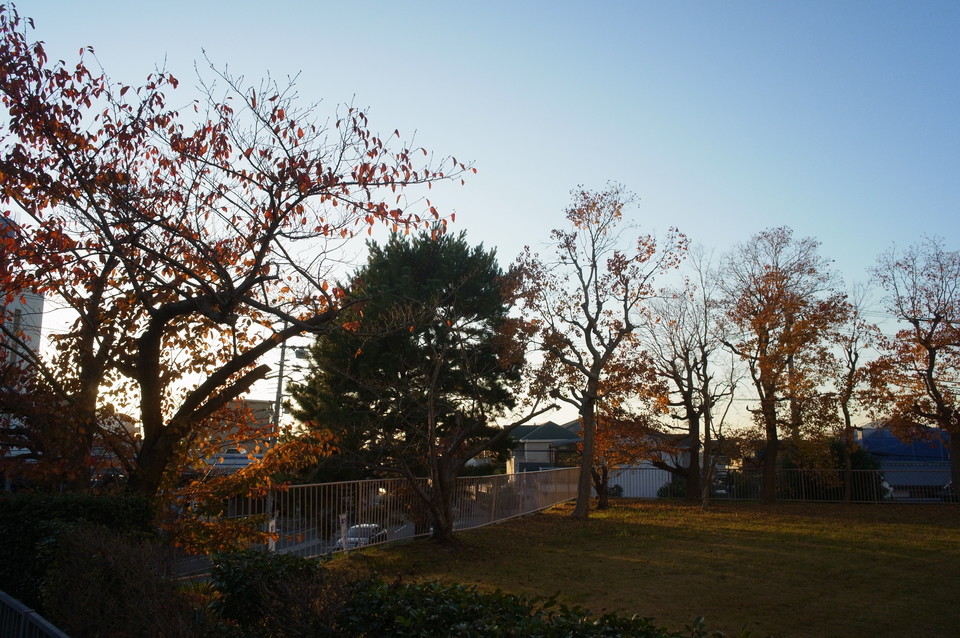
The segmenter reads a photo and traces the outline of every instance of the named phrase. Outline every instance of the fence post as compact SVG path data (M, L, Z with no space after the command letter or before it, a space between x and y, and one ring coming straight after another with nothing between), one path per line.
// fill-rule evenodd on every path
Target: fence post
M341 549L345 550L349 549L348 545L347 532L348 528L347 523L347 514L343 513L338 515L338 520L340 532L341 544Z
M274 505L274 498L273 489L267 492L265 500L265 507L268 518L266 525L266 530L269 535L267 543L267 549L272 552L276 552L276 529L277 523Z

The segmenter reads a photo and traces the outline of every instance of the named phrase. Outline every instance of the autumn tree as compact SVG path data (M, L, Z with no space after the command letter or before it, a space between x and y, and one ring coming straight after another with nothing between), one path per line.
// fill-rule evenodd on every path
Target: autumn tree
M593 488L597 495L597 510L609 508L610 488L609 484L610 474L618 468L630 466L675 450L667 450L656 420L662 407L656 403L649 405L647 410L642 410L635 406L630 409L610 406L601 401L597 407L595 422L595 444L594 459L591 469Z
M293 414L311 428L331 431L340 453L378 476L402 476L430 515L435 540L451 541L454 526L453 503L457 477L467 461L488 450L506 450L510 432L524 420L517 421L510 427L497 426L516 405L524 367L524 351L517 339L518 320L509 317L514 287L498 266L494 251L468 245L464 236L421 234L411 238L395 233L384 246L371 242L368 263L356 272L346 300L357 305L343 313L345 328L321 335L310 351L311 371L307 379L290 390L296 404Z
M841 461L844 473L843 497L845 502L852 501L853 471L854 455L858 449L855 437L854 415L856 410L867 403L866 395L869 383L869 368L866 357L878 343L880 336L879 328L867 319L867 289L861 285L853 288L842 308L842 320L827 335L835 355L835 365L832 373L833 399L840 418L838 436Z
M782 447L781 430L794 440L802 440L805 425L812 425L818 414L821 380L825 378L829 364L829 350L825 341L829 330L842 320L844 296L837 292L828 261L819 255L819 243L812 238L794 239L792 230L782 227L760 232L730 252L726 258L720 285L724 295L725 315L731 326L731 336L724 339L724 344L743 361L760 405L753 412L765 435L761 455L763 475L761 498L768 502L775 500L777 460Z
M711 269L709 257L703 249L694 249L686 263L690 266L684 288L652 301L649 315L642 323L639 333L642 346L648 355L653 372L666 387L667 397L665 401L671 411L664 428L666 432L682 431L685 435L686 464L668 462L659 456L650 460L657 466L683 478L687 499L708 498L713 455L713 442L720 432L736 386L738 375L723 348L722 311L720 306L717 274Z
M336 324L343 305L342 292L328 283L328 271L339 244L377 224L405 228L438 221L439 215L428 200L417 214L402 195L411 187L459 176L469 168L455 160L436 161L424 150L404 147L397 132L388 139L373 133L363 111L346 107L329 120L297 100L294 87L265 81L254 87L224 72L201 77L199 99L177 98L187 109L168 105L178 80L165 71L154 72L139 87L120 84L87 66L91 49L82 51L76 64L49 63L42 43L29 40L30 23L6 5L0 9L0 176L0 196L6 217L20 217L12 236L5 239L0 287L8 299L30 289L40 291L52 305L68 309L75 320L53 340L50 356L33 360L36 406L23 415L32 432L44 431L45 441L30 445L29 456L82 483L90 451L111 404L130 409L142 426L143 440L131 464L130 487L145 494L156 494L181 453L218 424L218 413L269 373L262 357L296 334L323 332ZM7 400L5 411L22 411L22 404ZM31 420L51 413L56 419Z
M902 251L892 248L880 256L874 271L875 280L885 294L887 311L903 326L895 334L880 341L881 356L871 364L872 395L875 408L886 416L887 423L902 437L917 436L920 425L936 428L949 435L951 450L951 472L954 485L960 485L960 456L956 452L956 441L960 439L960 372L960 253L946 248L941 238L928 238Z
M517 262L524 275L523 297L525 310L538 326L537 342L545 358L539 381L544 391L577 409L582 426L583 442L577 502L572 517L583 520L588 516L591 487L591 469L594 464L597 404L607 396L628 397L642 391L637 384L643 376L637 367L635 331L644 312L644 303L656 294L654 283L656 275L676 266L682 258L687 244L686 238L673 229L661 244L650 234L627 239L624 213L634 201L634 196L616 184L602 191L575 190L572 194L573 201L565 212L569 227L552 231L551 236L555 259L546 260L526 249Z

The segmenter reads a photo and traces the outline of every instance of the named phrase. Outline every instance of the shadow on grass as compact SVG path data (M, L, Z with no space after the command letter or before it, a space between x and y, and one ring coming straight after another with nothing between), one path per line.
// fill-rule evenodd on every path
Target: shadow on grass
M621 501L608 510L593 513L588 522L569 519L570 505L457 535L464 545L457 550L443 551L428 543L414 542L370 550L363 571L391 579L455 582L532 595L558 595L561 602L584 606L599 614L611 611L652 617L668 627L680 628L702 614L709 627L735 633L745 625L756 634L795 636L953 636L956 602L960 597L960 507L949 503L918 506L882 505L721 503L703 512L698 506L679 503Z

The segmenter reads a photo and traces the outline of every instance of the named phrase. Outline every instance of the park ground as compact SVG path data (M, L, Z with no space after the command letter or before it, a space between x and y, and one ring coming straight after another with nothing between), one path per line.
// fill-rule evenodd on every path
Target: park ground
M960 629L960 506L951 503L868 505L724 502L704 510L697 505L621 500L605 511L595 511L587 522L570 519L570 503L501 524L458 533L459 546L444 548L421 540L366 549L337 558L330 566L360 575L377 575L389 580L459 583L525 595L557 596L560 603L585 607L594 613L617 612L655 618L656 623L677 630L703 615L707 627L735 634L746 628L752 636L814 637L955 636Z

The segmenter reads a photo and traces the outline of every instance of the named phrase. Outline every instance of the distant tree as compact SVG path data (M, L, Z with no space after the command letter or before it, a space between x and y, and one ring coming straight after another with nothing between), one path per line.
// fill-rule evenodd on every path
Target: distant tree
M626 411L619 409L611 409L602 402L598 405L596 417L595 451L591 474L593 482L593 488L598 498L597 509L606 509L609 505L610 490L609 485L610 473L620 467L630 466L659 455L663 450L662 441L659 437L661 433L655 422L656 413L645 412L639 413L635 410Z
M651 460L658 466L682 477L688 500L703 498L710 490L702 491L701 478L709 483L714 437L719 434L724 415L734 392L736 380L723 349L721 328L723 321L716 273L711 272L708 257L702 249L691 251L685 288L651 302L649 315L640 328L640 342L649 356L654 373L666 387L671 419L666 425L667 432L680 428L685 434L686 464L682 465L669 463L659 455Z
M201 78L201 99L171 107L166 96L179 82L165 70L150 75L141 87L118 84L88 68L83 51L77 64L49 63L42 42L28 41L27 24L11 6L0 7L0 199L5 217L19 216L21 222L4 241L0 288L8 299L30 289L40 291L52 306L69 309L76 320L54 339L50 357L30 360L37 384L27 402L8 391L3 409L23 416L28 434L43 434L24 443L26 456L76 486L88 481L88 459L111 403L130 408L143 428L143 440L130 466L130 488L152 496L180 467L180 455L219 423L218 413L269 373L261 357L294 336L330 329L343 306L341 292L327 282L328 261L343 240L376 224L407 228L437 221L439 215L427 201L421 216L407 210L401 196L408 188L458 176L468 169L460 162L414 164L415 151L373 134L364 113L351 107L327 124L312 108L298 106L294 88L267 81L253 87L223 72L212 83Z
M864 359L865 355L875 347L880 338L879 328L867 320L866 295L868 290L863 286L857 286L850 293L844 306L843 321L832 330L828 337L836 356L832 377L835 392L833 396L840 416L840 431L831 445L832 449L839 449L841 462L844 472L844 502L852 501L853 470L859 448L855 439L854 412L858 407L866 404L864 397L868 390L869 380L867 363Z
M724 344L745 363L760 403L754 414L764 433L765 441L761 454L763 472L762 499L769 502L776 499L776 473L782 430L795 440L801 439L806 418L819 420L819 386L829 367L829 350L826 344L827 333L843 319L844 296L837 292L828 261L818 254L819 243L811 238L795 240L790 229L782 227L761 232L729 253L725 261L720 285L724 295L724 308L732 329Z
M346 300L357 305L344 313L344 328L321 335L310 350L311 371L304 382L291 387L295 416L311 428L331 431L340 453L378 475L402 476L429 512L436 540L451 541L454 521L452 509L456 478L467 461L486 451L508 446L510 432L524 420L503 428L496 424L517 406L516 395L522 379L524 351L517 332L520 323L509 316L514 286L497 265L494 251L470 247L463 236L421 234L411 239L395 233L384 246L371 242L368 263L357 272ZM424 487L419 477L430 477L430 487Z
M894 336L880 340L881 356L871 364L872 398L875 409L886 416L891 427L901 438L916 436L923 426L937 428L949 434L951 450L951 472L954 485L960 485L960 454L956 453L960 432L960 292L960 253L945 248L941 238L929 238L900 252L892 248L880 256L874 271L875 280L886 295L887 310L903 327Z
M635 331L645 310L644 303L656 294L653 282L657 274L675 267L682 260L687 244L686 237L672 229L661 247L651 235L640 235L629 240L625 237L624 212L635 199L619 185L612 185L603 191L574 190L572 204L565 210L569 229L552 231L552 246L556 256L554 261L546 261L526 249L517 261L523 276L523 306L538 328L536 339L546 359L538 383L554 397L577 408L583 431L582 457L577 500L572 516L577 519L587 519L592 485L591 470L594 464L597 404L607 396L627 397L643 389L637 388L643 371L637 369L638 359Z

